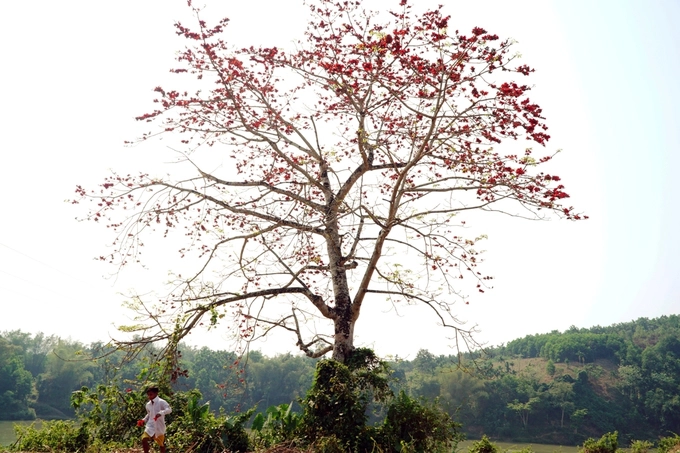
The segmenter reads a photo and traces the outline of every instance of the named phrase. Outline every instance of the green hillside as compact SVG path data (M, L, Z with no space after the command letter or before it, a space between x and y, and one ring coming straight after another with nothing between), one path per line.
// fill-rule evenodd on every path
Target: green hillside
M624 438L651 439L680 431L680 317L673 315L652 319L642 318L632 322L586 329L571 328L567 331L525 336L488 351L488 355L479 359L477 376L483 383L483 394L473 402L477 411L466 411L460 419L469 431L483 432L491 436L516 440L549 441L554 443L581 441L585 436L594 437L617 430Z

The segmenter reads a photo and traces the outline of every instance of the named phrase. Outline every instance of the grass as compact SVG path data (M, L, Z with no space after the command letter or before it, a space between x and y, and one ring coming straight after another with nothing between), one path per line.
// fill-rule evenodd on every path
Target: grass
M566 446L547 444L535 444L533 443L529 444L505 442L497 442L492 439L490 440L498 446L501 452L509 452L518 451L529 446L534 453L578 453L579 448L575 446ZM474 441L475 440L466 440L458 445L457 451L461 453L466 453Z

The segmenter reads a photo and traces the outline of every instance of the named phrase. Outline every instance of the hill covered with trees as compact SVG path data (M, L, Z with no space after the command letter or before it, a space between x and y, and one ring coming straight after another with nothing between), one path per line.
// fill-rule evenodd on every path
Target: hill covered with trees
M628 323L531 335L514 340L505 345L460 356L436 356L423 349L412 359L388 358L391 370L391 386L395 393L403 389L409 396L438 402L461 426L471 439L486 435L496 439L545 443L577 444L589 437L598 437L608 432L619 431L623 443L629 439L655 439L680 431L680 316L672 315L653 319L642 318ZM155 359L153 350L148 350L131 360L102 344L86 345L57 337L13 331L0 333L0 419L69 418L74 416L70 395L81 388L113 383L128 391L141 391L142 382L148 377ZM183 347L174 388L178 390L198 389L213 411L232 413L256 407L258 411L292 402L294 411L312 385L316 360L290 354L267 357L256 351L240 358L235 352ZM371 413L371 420L378 421L385 414Z

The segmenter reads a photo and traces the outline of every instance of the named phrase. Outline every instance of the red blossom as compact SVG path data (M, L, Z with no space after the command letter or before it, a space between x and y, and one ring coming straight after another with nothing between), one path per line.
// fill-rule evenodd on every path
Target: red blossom
M139 261L148 234L154 231L166 238L179 230L186 239L178 256L194 253L202 265L189 277L178 277L178 290L162 304L163 313L146 312L155 327L172 312L178 315L159 336L176 343L193 328L176 326L213 325L221 311L233 308L234 332L248 341L274 325L296 331L299 347L310 356L324 343L302 338L308 330L292 327L313 313L336 324L334 339L349 338L363 299L381 291L397 300L424 301L457 326L451 308L457 296L468 303L466 292L486 291L490 277L478 271L481 259L476 240L459 234L468 209L543 217L547 210L573 221L588 218L559 203L569 197L559 177L540 171L553 155L538 155L521 144L527 139L545 148L550 138L541 106L527 97L531 85L516 82L535 71L527 65L515 66L513 43L476 26L467 37L452 29L442 7L416 15L404 0L391 16L364 14L359 1L310 0L311 18L303 39L290 49L252 46L234 50L222 37L226 19L213 26L199 19L193 28L176 23L176 32L189 43L178 55L173 74L192 74L198 87L192 92L155 87L155 109L136 118L158 127L142 135L141 141L160 135L178 139L174 144L192 158L185 174L156 178L115 174L94 190L76 189L77 202L88 198L94 201L88 218L106 225L117 233L114 253L99 256L99 260L124 266ZM290 302L292 311L268 313L268 307L281 301ZM398 265L415 269L412 277L398 271ZM198 169L201 161L229 163ZM349 281L361 282L351 292Z

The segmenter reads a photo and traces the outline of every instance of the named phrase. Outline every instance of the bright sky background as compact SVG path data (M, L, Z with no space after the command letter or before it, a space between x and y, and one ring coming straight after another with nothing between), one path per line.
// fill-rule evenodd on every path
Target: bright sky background
M476 338L493 346L529 334L631 321L638 318L680 313L680 82L680 27L680 1L668 0L473 1L418 1L415 10L441 2L452 17L449 25L465 32L478 25L503 37L514 37L523 62L536 68L532 98L544 108L552 136L548 150L564 149L553 164L572 197L569 202L592 217L587 222L530 222L484 215L474 226L487 234L484 270L496 277L493 290L473 297L469 306L460 306L459 317L482 330ZM40 331L86 342L108 339L127 318L121 304L129 288L161 288L163 276L173 264L160 249L158 261L147 251L149 270L130 270L115 278L102 278L114 270L92 259L104 253L114 237L104 227L74 220L85 213L85 206L72 206L64 201L73 196L76 183L92 188L112 169L125 173L157 168L174 157L157 141L127 149L122 141L137 137L141 129L133 117L151 110L154 86L171 83L174 54L184 46L174 33L173 21L192 22L186 3L179 0L120 0L113 2L33 0L8 2L0 8L1 91L0 234L0 330ZM232 18L227 37L236 44L285 45L302 34L306 12L296 0L200 1L206 4L204 19ZM444 333L429 312L410 309L394 314L378 303L365 308L356 328L356 344L372 346L380 353L413 358L420 347L438 354L452 353ZM293 351L294 340L286 337L260 346L267 353ZM209 337L194 335L195 344L229 348L218 333ZM398 5L399 0L370 0L365 5L382 10Z

